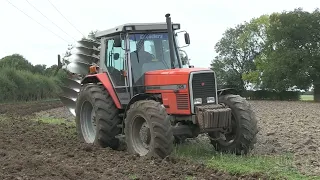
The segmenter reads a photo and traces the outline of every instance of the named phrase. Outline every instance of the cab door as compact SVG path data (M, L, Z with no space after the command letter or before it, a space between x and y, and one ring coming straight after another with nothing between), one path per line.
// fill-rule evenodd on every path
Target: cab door
M111 81L119 99L121 104L125 106L129 103L130 99L129 87L128 78L126 75L127 69L127 60L124 45L124 40L122 40L121 45L123 47L116 47L115 44L115 39L120 37L108 37L110 38L105 38L101 51L104 57L101 58L101 60L105 60L100 62L100 67L103 67L103 71L107 73Z

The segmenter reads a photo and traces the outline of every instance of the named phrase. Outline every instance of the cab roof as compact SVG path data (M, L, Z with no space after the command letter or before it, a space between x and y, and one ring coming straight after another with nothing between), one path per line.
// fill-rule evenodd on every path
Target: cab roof
M95 36L97 37L95 38L100 38L105 36L109 36L117 34L121 32L126 32L131 31L135 32L136 31L156 31L167 30L167 24L165 23L127 23L129 24L125 24L117 26L113 28L102 31L98 31ZM173 26L173 30L177 30L180 29L180 24L176 23L173 23L172 26Z

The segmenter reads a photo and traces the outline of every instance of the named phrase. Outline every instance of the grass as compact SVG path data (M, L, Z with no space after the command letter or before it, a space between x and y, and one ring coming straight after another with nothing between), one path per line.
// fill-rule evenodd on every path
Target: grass
M301 95L300 98L301 101L313 101L314 100L314 96L312 95Z
M250 155L246 156L239 156L232 154L221 154L214 151L211 145L203 142L195 144L188 144L180 145L175 148L174 154L176 157L185 158L203 163L208 167L214 168L218 170L228 172L233 175L240 174L263 174L269 177L277 179L283 179L283 178L300 180L307 179L320 179L320 177L310 177L300 174L298 170L294 167L293 158L292 154L287 154L275 156Z
M70 122L65 120L65 119L54 118L48 117L39 117L32 120L42 123L44 123L54 125L60 125L60 126L64 125L66 127L64 128L59 128L62 130L58 132L61 133L59 134L66 136L71 137L69 136L76 137L77 133L76 132L76 126L74 121Z
M0 102L1 105L5 105L16 104L31 104L41 102L39 103L44 102L49 102L60 101L60 99L54 98L48 98L46 99L37 100L31 101L16 101L4 102Z
M73 125L74 124L73 122L69 122L64 119L55 118L45 117L40 117L34 120L44 123L59 125L65 124L69 125Z
M139 179L137 175L133 174L129 176L129 179L134 180L135 180Z

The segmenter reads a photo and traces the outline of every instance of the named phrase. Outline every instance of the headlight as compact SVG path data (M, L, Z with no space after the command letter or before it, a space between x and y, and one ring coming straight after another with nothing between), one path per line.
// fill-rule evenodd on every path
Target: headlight
M194 100L194 104L202 104L202 98L195 98Z
M207 103L214 103L215 101L215 97L207 97Z

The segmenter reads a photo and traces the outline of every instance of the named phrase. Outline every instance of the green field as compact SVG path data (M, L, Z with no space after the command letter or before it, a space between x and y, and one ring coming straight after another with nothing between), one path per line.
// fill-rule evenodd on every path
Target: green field
M300 100L305 101L313 101L314 100L314 96L312 95L301 95L300 98Z

